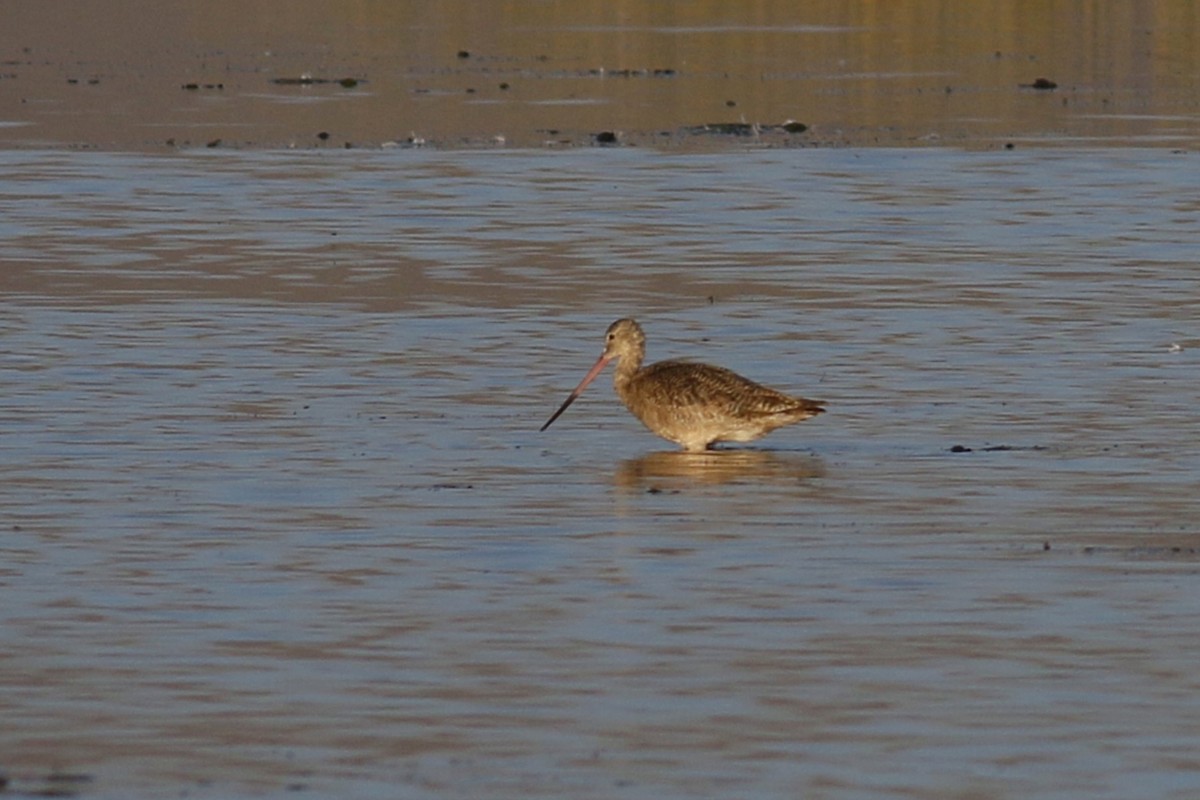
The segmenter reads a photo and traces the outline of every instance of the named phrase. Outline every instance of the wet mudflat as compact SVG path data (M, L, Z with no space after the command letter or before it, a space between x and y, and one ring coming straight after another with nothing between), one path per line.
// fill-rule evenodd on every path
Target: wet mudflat
M563 152L192 153L158 156L34 151L0 154L0 441L0 719L0 764L12 794L405 797L1192 797L1200 788L1199 448L1196 444L1196 155L1157 150L900 151L744 150L712 156L596 148ZM735 451L686 456L644 431L599 383L544 434L536 430L599 352L605 326L627 314L646 326L651 359L691 355L829 403L828 414Z
M721 147L727 138L754 137L782 147L951 144L989 148L1032 139L1045 143L1079 140L1194 147L1200 136L1200 26L1189 0L1107 0L1099 7L1059 0L1030 7L965 5L947 0L915 0L902 4L848 4L834 0L664 4L623 1L593 4L387 0L279 4L257 0L217 0L184 8L122 0L72 9L70 14L38 0L9 0L0 34L0 145L20 148L69 147L143 151L182 148L334 148L391 145L570 147L592 143L697 148Z

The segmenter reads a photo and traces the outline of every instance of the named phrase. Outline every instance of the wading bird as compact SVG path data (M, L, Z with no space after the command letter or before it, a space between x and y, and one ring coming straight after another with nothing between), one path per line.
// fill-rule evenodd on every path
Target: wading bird
M642 328L634 320L626 318L615 322L607 329L605 349L593 367L541 429L546 430L580 395L610 361L617 359L613 386L626 407L652 432L691 451L703 451L718 442L745 442L757 439L777 428L805 420L825 411L822 402L787 395L759 384L721 367L679 360L669 360L642 367L645 354L645 338Z

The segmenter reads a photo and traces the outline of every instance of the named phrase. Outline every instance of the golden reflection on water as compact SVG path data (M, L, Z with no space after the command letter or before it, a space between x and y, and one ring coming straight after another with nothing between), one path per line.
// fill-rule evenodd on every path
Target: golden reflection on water
M622 462L614 474L613 481L618 488L655 491L661 489L661 483L671 487L694 485L716 486L741 481L774 484L800 483L825 475L825 466L823 460L815 456L779 453L759 450L715 450L699 453L680 451L659 451Z

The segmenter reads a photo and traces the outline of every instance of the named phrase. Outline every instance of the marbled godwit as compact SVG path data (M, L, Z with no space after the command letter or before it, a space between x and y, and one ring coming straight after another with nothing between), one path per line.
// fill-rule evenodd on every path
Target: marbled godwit
M607 328L605 349L593 367L541 429L546 430L578 397L611 360L618 359L614 377L614 389L628 409L652 432L691 451L702 451L722 441L746 442L757 439L777 428L805 420L824 411L821 402L787 395L756 383L724 368L693 362L669 360L642 367L645 351L645 337L641 327L633 319L620 319Z

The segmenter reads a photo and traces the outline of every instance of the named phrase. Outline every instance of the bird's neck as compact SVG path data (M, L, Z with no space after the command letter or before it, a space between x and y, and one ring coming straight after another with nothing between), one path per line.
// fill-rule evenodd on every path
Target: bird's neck
M619 359L614 370L614 386L617 390L621 394L631 381L641 365L642 359L641 355L634 355L630 356L624 356Z

